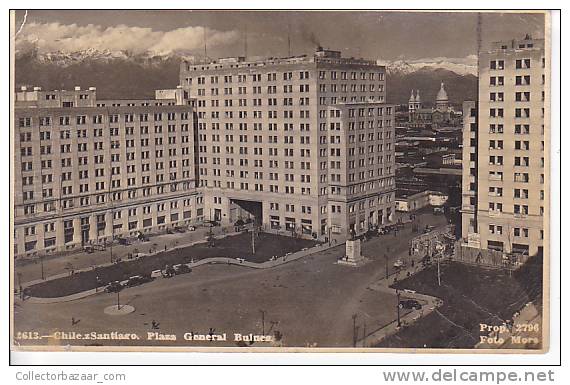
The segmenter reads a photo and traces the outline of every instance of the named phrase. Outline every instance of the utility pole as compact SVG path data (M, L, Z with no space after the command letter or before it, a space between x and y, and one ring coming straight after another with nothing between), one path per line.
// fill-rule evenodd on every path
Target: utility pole
M399 328L401 327L400 310L400 293L397 288L396 290L397 298L397 327Z
M117 310L120 310L120 290L118 290L117 293Z
M43 258L45 257L43 256L44 255L40 256L41 270L41 279L44 280L45 280L44 267Z
M438 256L437 261L437 270L438 286L441 286L441 275L440 266L441 252Z
M356 322L357 314L353 314L352 316L353 324L353 347L356 347L357 338L356 333Z
M388 262L388 258L387 254L384 254L385 264L385 278L388 279L389 273Z
M265 323L264 325L265 315L266 311L262 310L260 310L261 314L262 326L262 335L265 335Z
M253 220L252 237L252 254L255 255L255 217Z

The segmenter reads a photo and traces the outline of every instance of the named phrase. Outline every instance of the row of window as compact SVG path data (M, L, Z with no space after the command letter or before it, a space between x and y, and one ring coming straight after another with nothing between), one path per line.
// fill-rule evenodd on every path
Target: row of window
M529 177L529 173L515 172L513 175L513 179L511 179L515 182L522 183L529 183L530 178ZM503 181L504 179L503 180L504 173L501 171L489 171L488 179L492 181ZM540 174L539 180L541 184L544 184L544 174Z
M366 72L357 72L353 71L349 73L344 71L337 73L337 71L319 71L318 78L321 80L327 79L327 75L334 80L340 79L341 80L377 80L384 81L384 73ZM231 75L213 75L209 76L209 84L218 84L222 79L224 83L232 83L235 77L238 83L245 83L249 80L253 82L262 82L262 74L238 74L237 76ZM310 79L310 71L296 71L296 78L299 80L306 80ZM277 72L265 73L264 79L269 82L277 81ZM283 81L292 81L294 76L292 72L283 72L281 77ZM202 85L206 84L207 76L200 76L195 78L197 84ZM191 76L185 79L186 84L192 85L194 80ZM185 70L199 70L198 67L192 67L188 64ZM201 67L201 70L207 70L211 67Z
M531 61L530 57L525 59L516 59L515 62L515 68L518 69L527 69L531 68ZM491 62L490 60L489 68L492 70L504 70L505 68L505 61L503 60L492 60Z
M173 121L177 119L177 115L180 120L188 120L191 116L191 112L182 112L180 113L171 112L167 113L158 113L150 114L146 113L137 115L135 114L123 114L123 122L128 123L137 121L142 122L149 122L149 116L153 118L154 121L162 121L164 116L166 116L166 120ZM94 124L102 124L108 121L110 123L118 123L120 120L120 114L104 115L98 114L100 115L91 115L91 119L86 115L76 115L74 121L76 125L85 125L89 120ZM19 127L31 127L35 118L29 117L20 117L18 120ZM49 126L53 125L53 116L44 116L38 118L38 126ZM58 116L59 126L66 126L71 125L72 120L72 116Z

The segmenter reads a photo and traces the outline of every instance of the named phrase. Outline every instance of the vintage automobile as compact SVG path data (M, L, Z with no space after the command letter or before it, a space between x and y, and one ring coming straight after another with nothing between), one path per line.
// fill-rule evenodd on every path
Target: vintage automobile
M173 267L175 275L190 273L192 270L188 265L184 264L177 264L179 265L174 265Z
M398 269L405 267L406 265L405 261L404 261L400 259L396 261L393 266Z
M406 300L401 300L399 303L399 308L402 309L408 309L419 310L423 307L422 306L417 300L411 299L404 299Z
M131 276L128 280L126 284L127 287L131 287L136 286L152 281L153 278L150 275L146 276L140 275L134 275L136 276Z
M122 284L118 281L113 281L115 282L111 282L108 286L105 287L105 292L110 293L115 293L120 291L124 288Z

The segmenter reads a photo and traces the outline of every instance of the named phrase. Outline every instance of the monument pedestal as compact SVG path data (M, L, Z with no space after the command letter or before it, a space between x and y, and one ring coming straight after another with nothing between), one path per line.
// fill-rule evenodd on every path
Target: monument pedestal
M338 260L338 264L352 266L356 267L364 264L369 261L361 255L361 242L358 238L357 240L346 240L346 253L344 257Z

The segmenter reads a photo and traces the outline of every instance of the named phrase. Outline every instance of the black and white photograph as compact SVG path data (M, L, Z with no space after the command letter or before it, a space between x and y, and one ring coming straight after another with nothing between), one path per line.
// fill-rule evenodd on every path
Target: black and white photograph
M544 353L550 348L550 260L561 255L550 255L551 155L551 13L547 11L215 10L32 10L11 10L11 53L10 188L10 261L11 349L15 351L362 352L413 352Z

